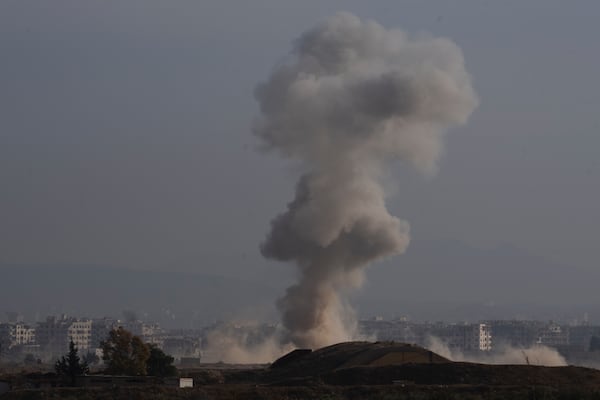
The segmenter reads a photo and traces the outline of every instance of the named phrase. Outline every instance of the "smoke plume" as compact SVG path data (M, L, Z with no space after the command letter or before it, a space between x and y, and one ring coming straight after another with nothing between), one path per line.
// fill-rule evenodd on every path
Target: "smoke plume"
M496 348L491 352L482 352L470 354L466 354L457 349L450 349L446 343L434 336L429 336L426 347L430 350L440 355L453 361L461 361L490 364L509 364L513 365L523 364L547 366L566 366L567 363L565 359L557 350L543 345L537 345L526 348L515 347L508 345L500 346Z
M255 322L246 321L240 324L233 322L226 324L218 324L212 327L206 334L204 342L202 355L204 362L218 362L248 364L268 363L294 349L289 343L281 344L279 328Z
M365 267L375 261L404 252L409 242L409 224L389 214L386 208L383 180L390 161L400 160L427 174L435 173L442 146L442 134L449 127L465 123L477 103L460 49L448 39L427 37L412 39L400 30L388 30L373 21L364 21L349 13L339 13L302 35L295 41L289 61L275 68L267 81L258 86L255 92L261 111L253 130L267 149L278 150L284 157L300 162L305 172L297 182L295 198L289 203L286 211L275 218L261 250L264 257L296 264L300 273L298 282L289 288L278 304L290 342L302 347L318 347L353 338L354 314L344 299L344 292L361 285Z

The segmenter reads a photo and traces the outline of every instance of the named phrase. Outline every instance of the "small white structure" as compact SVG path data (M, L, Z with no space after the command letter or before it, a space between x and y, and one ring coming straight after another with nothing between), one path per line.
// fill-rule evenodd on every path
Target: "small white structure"
M179 383L179 387L182 388L193 388L193 378L180 378Z

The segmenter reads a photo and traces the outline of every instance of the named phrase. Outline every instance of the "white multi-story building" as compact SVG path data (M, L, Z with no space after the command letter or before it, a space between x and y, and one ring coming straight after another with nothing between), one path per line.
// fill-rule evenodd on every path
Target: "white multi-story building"
M490 325L482 323L478 324L479 328L479 351L492 351L492 330Z
M477 324L454 324L433 326L430 332L430 334L440 339L451 349L456 349L462 351L488 351L492 350L492 335L490 326L483 323Z
M27 345L34 344L36 340L35 328L29 326L21 323L19 323L14 326L14 341L16 345Z
M92 320L86 319L78 319L72 321L67 330L68 339L74 342L75 345L80 352L89 350L92 346Z
M92 321L88 319L80 319L63 316L59 318L49 317L44 321L37 324L35 339L40 346L43 352L52 357L58 357L65 354L68 350L69 342L72 340L79 351L88 351L92 346Z
M35 329L23 323L5 323L0 325L0 344L6 349L19 345L27 345L34 344L36 339L35 333Z

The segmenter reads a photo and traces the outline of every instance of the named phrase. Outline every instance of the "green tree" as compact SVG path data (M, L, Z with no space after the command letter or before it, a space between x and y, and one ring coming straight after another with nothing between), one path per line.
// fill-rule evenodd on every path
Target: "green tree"
M173 357L165 353L155 345L149 344L150 351L150 355L147 361L147 374L153 376L163 377L170 376L177 376L177 368L173 365L174 359Z
M105 372L109 374L122 375L146 375L146 363L150 355L150 348L137 336L135 336L130 332L121 327L114 329L109 333L109 337L100 344L103 351L103 359L107 366Z
M100 362L100 358L94 353L93 352L89 352L83 356L83 360L90 366L98 364Z
M55 370L58 375L69 379L71 385L74 385L76 376L85 374L89 372L89 368L87 362L81 360L78 354L78 350L73 341L71 340L69 344L69 351L67 355L60 358L55 365Z

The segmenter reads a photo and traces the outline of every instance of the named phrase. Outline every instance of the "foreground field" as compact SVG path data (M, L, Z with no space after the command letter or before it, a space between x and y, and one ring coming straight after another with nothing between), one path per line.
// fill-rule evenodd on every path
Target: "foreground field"
M277 387L246 385L212 385L191 389L182 389L159 387L135 388L108 388L102 389L64 388L48 390L23 390L10 393L0 398L8 400L52 400L56 399L75 400L207 400L232 400L236 399L255 400L295 400L316 399L339 400L457 400L530 400L534 399L555 400L593 400L600 399L600 392L583 388L558 388L538 386L501 386L467 385L439 386L441 385L403 387L397 385L341 386L319 385L315 386Z
M378 343L352 342L339 344L315 351L301 350L290 353L269 366L259 367L226 366L222 365L180 371L181 376L193 378L194 388L182 389L172 386L166 381L150 377L134 386L112 382L102 387L88 387L68 388L56 387L36 388L34 380L22 375L12 376L12 390L4 395L0 400L46 400L50 399L107 400L133 399L156 400L176 399L227 400L233 399L266 400L290 400L319 399L338 400L449 399L472 400L486 399L535 400L600 399L600 370L578 367L547 367L524 365L493 365L452 362L420 347L397 343Z

